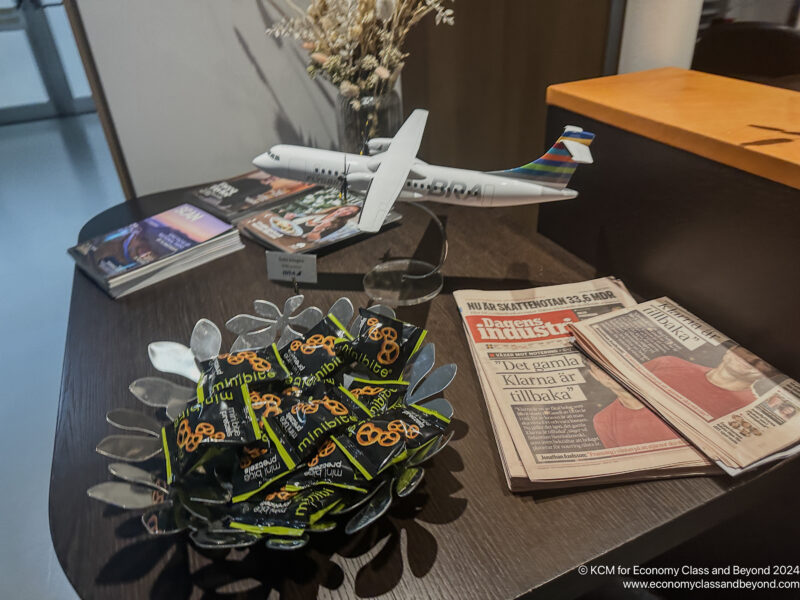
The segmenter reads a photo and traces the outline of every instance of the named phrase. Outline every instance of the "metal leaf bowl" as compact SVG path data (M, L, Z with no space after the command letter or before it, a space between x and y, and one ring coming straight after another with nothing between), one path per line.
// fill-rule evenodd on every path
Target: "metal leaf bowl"
M103 439L96 447L97 452L113 460L107 467L113 479L91 487L87 492L90 497L123 509L142 512L142 524L151 535L171 535L186 532L197 547L210 549L243 548L261 542L274 550L296 550L306 545L311 534L333 530L343 520L345 533L352 534L367 527L386 513L395 499L407 496L419 486L425 474L423 466L449 443L453 433L443 433L410 458L383 470L372 482L368 492L336 507L322 521L311 524L301 536L260 535L229 527L215 516L232 502L229 484L198 468L171 485L166 484L164 468L149 470L135 464L149 461L162 453L161 428L181 414L196 398L196 385L202 375L197 364L219 356L223 335L213 322L201 318L192 330L189 347L174 341L153 342L148 347L148 355L155 370L181 376L195 385L183 386L161 377L143 377L130 383L129 390L143 405L158 410L159 419L138 411L120 408L108 411L107 422L119 431ZM226 321L227 329L238 336L230 349L230 353L264 348L274 343L280 349L300 337L320 321L325 314L333 314L355 336L363 323L348 298L340 298L325 312L313 305L300 310L305 297L297 295L289 298L281 309L274 303L264 300L254 301L254 315L239 314ZM402 379L408 383L404 401L407 405L423 403L449 418L453 413L452 405L439 396L455 377L456 365L450 364L434 369L435 346L430 342L420 348L405 366ZM393 318L394 310L377 304L370 311ZM351 375L344 371L345 385Z

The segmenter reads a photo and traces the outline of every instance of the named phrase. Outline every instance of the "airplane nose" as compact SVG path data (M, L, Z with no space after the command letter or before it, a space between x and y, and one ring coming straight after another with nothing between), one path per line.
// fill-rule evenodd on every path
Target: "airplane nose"
M265 171L269 171L270 167L273 165L273 161L268 152L266 152L258 156L253 159L252 164L261 169Z

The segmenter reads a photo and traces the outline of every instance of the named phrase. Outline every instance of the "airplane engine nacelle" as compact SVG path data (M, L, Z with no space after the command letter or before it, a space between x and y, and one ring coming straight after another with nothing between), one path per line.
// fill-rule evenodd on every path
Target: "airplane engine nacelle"
M368 188L374 176L373 174L357 173L347 175L347 184L349 188L358 191L366 191Z
M371 155L387 151L392 141L392 138L372 138L367 143L368 154Z

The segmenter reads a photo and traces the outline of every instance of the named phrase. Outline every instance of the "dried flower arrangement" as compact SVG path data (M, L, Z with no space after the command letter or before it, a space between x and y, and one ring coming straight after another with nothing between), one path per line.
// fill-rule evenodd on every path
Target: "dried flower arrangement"
M409 30L429 13L434 13L436 24L452 25L454 21L453 10L442 5L445 0L312 0L308 9L304 11L291 0L286 0L287 4L298 13L296 17L284 20L268 30L269 34L279 37L290 36L301 41L303 48L309 52L310 63L307 69L312 78L319 75L327 78L336 86L343 97L349 98L351 107L357 111L361 108L361 98L368 96L380 96L393 88L408 55L402 48Z

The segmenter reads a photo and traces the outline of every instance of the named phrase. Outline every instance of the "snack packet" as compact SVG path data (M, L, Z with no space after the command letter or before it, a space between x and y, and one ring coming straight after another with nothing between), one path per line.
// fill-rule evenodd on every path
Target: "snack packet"
M359 333L355 340L341 345L340 352L342 358L348 362L356 362L378 379L385 380L398 379L407 361L419 348L427 332L419 327L378 314L362 308L360 312L362 323Z
M288 388L281 394L251 392L251 403L259 408L263 403L265 407L259 422L266 440L241 448L231 474L234 502L245 501L288 473L313 452L321 438L328 436L370 416L369 412L354 398L348 395L344 388L334 388L321 381L299 397L296 388ZM254 407L254 412L258 415L258 409Z
M373 380L355 377L347 388L348 392L362 403L373 416L379 416L391 408L404 403L404 397L408 387L407 383L401 380Z
M400 427L381 416L361 423L348 435L338 436L333 439L334 443L341 449L355 467L360 476L369 481L393 463L404 459L406 455L405 448L405 439Z
M329 314L303 336L291 342L280 354L283 363L290 373L289 383L300 388L308 388L322 381L331 379L343 364L342 360L337 354L337 348L344 343L351 341L352 337L347 330L334 315Z
M450 418L423 405L413 404L396 408L383 415L386 420L391 418L390 425L395 429L401 431L405 440L407 449L412 450L420 448L444 432L450 422Z
M254 412L259 421L265 417L273 417L278 415L302 397L302 393L299 388L292 386L286 386L284 381L278 385L274 381L267 384L258 384L249 386L251 404Z
M292 456L271 441L260 441L241 447L234 458L235 462L232 467L229 480L232 486L232 502L236 503L245 501L291 472L297 464Z
M356 466L339 446L332 439L328 439L317 452L306 464L304 469L289 476L285 488L296 491L319 485L328 485L364 494L368 491L369 482L361 476Z
M380 416L367 420L348 430L347 436L334 436L333 440L350 460L364 479L370 480L389 466L407 458L443 431L449 423L449 418L423 406L412 405L393 409Z
M245 502L234 505L229 516L224 519L228 527L262 535L274 535L300 537L308 527L321 519L326 513L335 508L341 500L342 494L334 487L321 485L308 490L298 491L290 491L283 488L269 493L258 503Z
M173 483L178 477L203 463L211 457L208 451L225 446L246 444L261 439L262 434L250 402L250 394L246 383L239 386L223 389L190 406L172 423L162 428L161 434L167 475L167 483Z
M296 456L285 449L285 440L278 444L271 441L268 432L262 428L262 440L239 448L226 475L226 480L231 482L232 488L233 502L244 501L290 472L296 465ZM286 387L281 383L282 390L277 392L275 384L260 385L250 389L250 402L257 421L261 423L280 414L297 401L298 388Z
M262 419L261 424L271 440L285 449L300 461L311 455L320 441L324 438L371 416L367 408L356 398L349 394L343 386L334 387L319 381L304 397L294 400L290 406L284 406L281 413L273 417Z
M197 399L201 402L207 397L220 390L244 384L251 386L284 380L288 377L289 373L282 361L275 344L262 349L222 354L200 365L203 374L197 386Z

